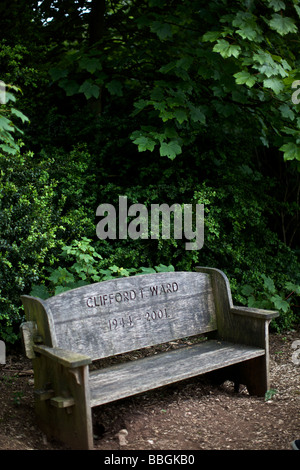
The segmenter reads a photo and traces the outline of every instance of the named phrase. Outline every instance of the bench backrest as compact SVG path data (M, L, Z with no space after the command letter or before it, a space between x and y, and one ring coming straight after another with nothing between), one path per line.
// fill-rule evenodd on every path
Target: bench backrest
M26 296L22 298L28 320L37 320L39 330L43 330L44 339L50 346L62 348L87 355L94 360L207 332L216 330L216 316L210 276L206 273L182 272L167 272L116 279L97 283L71 290L43 301ZM34 307L34 302L40 302L40 308ZM47 318L41 319L44 314Z

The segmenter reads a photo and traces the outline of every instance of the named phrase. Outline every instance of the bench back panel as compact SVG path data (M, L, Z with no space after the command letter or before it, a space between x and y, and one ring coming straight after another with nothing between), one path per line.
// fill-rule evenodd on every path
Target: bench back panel
M182 338L215 330L216 326L216 319L212 289L209 275L204 273L182 272L169 272L130 277L101 282L71 290L46 300L44 304L51 315L55 341L57 347L88 355L94 360Z

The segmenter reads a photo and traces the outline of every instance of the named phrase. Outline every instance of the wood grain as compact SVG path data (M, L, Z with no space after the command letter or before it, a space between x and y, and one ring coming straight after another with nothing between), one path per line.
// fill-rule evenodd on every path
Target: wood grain
M44 302L46 308L51 314L53 322L57 347L90 356L94 360L189 336L216 330L216 321L210 277L205 273L177 272L144 275L107 281L72 290L49 299Z
M264 355L265 351L263 349L250 347L212 340L164 353L117 365L90 373L90 382L91 406L95 406L166 385L175 382L199 375L221 368Z

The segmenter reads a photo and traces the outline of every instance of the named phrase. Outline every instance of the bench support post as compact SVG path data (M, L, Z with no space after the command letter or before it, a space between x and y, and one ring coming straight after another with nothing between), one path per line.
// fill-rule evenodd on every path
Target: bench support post
M266 356L262 356L239 364L238 370L239 378L240 383L246 385L250 395L259 396L264 396L268 389L270 388L269 383L269 375L267 369L267 363Z
M227 380L234 382L234 388L235 392L239 392L239 386L242 385L246 386L250 395L263 397L269 388L269 375L267 371L267 363L266 356L260 356L226 367L210 372L208 375L214 384L220 385Z
M48 438L58 440L63 442L72 449L85 450L93 449L92 415L90 406L88 376L89 372L88 365L81 366L76 368L68 368L46 356L39 354L33 361L35 380L35 388L37 391L35 403L35 408L38 425Z

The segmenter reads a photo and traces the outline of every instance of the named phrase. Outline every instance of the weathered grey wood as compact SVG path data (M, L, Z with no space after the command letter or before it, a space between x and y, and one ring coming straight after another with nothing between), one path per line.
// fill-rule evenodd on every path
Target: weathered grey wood
M272 319L278 317L278 312L266 310L243 307L234 307L230 287L228 279L223 272L215 268L197 267L195 271L210 274L215 302L215 306L218 328L217 334L218 338L235 343L238 343L265 349L265 355L258 361L256 361L256 367L247 366L247 370L252 372L240 374L244 381L246 376L249 378L248 383L249 393L255 393L262 395L270 388L269 369L269 325Z
M112 280L75 289L51 298L45 301L28 296L22 296L27 321L21 329L27 354L33 360L35 380L36 411L40 427L48 435L67 443L73 449L93 449L92 407L208 372L217 373L222 381L229 379L247 386L250 393L263 395L269 387L269 323L279 313L270 311L233 306L228 278L217 269L199 267L195 273L185 272L164 273ZM183 338L198 335L204 332L210 339L205 342L90 372L89 367L91 361Z
M55 332L53 320L51 313L45 308L44 301L40 299L25 295L21 297L24 308L26 316L27 321L34 322L39 336L40 337L39 342L42 341L46 345L52 347L56 346Z
M234 364L261 356L265 354L264 349L250 347L212 340L148 357L127 363L118 364L111 367L98 370L90 373L91 406L95 406L106 403L149 390L160 387L164 385L186 379Z
M33 351L36 353L43 354L49 357L56 362L61 364L66 367L72 368L76 368L81 366L90 364L93 361L89 357L76 353L70 351L66 351L58 348L50 348L46 346L42 345L33 345Z
M264 321L267 320L272 320L274 317L274 311L255 308L245 307L237 307L233 306L235 307L231 307L230 312L235 315L240 315L246 317L257 318Z
M47 435L49 439L54 438L63 442L72 449L84 450L93 448L93 441L92 418L90 403L89 376L88 364L74 369L65 367L57 361L52 359L47 355L40 354L33 360L35 388L37 391L44 390L44 399L48 391L48 399L41 400L37 399L35 402L35 410L37 418L37 423L42 431Z
M35 395L36 400L41 401L49 400L50 398L54 397L54 390L50 389L44 389L40 390L35 390L34 393L34 397Z
M56 407L59 408L67 408L71 407L75 405L75 399L74 401L73 397L62 397L58 396L60 397L54 397L50 399L50 401L51 405Z
M211 279L214 296L215 309L217 321L217 334L218 338L228 341L265 348L269 344L268 329L270 321L278 316L278 311L273 311L256 309L245 307L234 307L230 287L228 279L223 272L215 268L197 267L195 271L209 274Z
M83 354L90 357L94 360L166 342L184 337L216 330L216 322L210 277L206 274L186 272L152 274L101 282L69 291L51 298L42 303L53 325L53 330L51 334L53 346Z
M33 350L34 340L37 331L37 327L36 322L32 321L29 321L22 323L20 327L21 331L21 336L24 350L25 350L26 355L29 359L33 359L35 358L35 354Z

